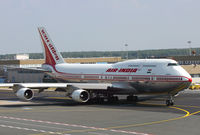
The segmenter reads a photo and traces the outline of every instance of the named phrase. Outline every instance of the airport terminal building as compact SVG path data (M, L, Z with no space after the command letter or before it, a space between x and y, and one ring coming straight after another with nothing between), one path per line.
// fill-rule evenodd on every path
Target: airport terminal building
M200 65L200 56L199 55L197 56L176 56L168 57L168 58L176 60L180 65Z
M189 74L190 72L190 75L194 78L199 78L200 76L200 57L199 55L197 56L176 56L168 57L168 58L176 60Z

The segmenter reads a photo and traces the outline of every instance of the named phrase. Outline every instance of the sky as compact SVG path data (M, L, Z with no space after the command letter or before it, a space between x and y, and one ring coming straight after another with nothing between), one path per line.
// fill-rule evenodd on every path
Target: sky
M42 26L46 28L57 48L60 52L85 51L115 51L157 49L180 48L200 47L200 0L0 0L0 54L25 53L37 53L42 52L41 43L37 27ZM192 41L189 45L188 41ZM125 44L129 44L126 48Z

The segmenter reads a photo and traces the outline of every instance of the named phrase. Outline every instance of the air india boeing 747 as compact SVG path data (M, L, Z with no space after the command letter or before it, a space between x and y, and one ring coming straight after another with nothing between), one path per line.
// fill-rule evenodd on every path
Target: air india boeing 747
M37 89L44 90L47 88L56 88L63 89L67 93L66 95L70 97L74 100L78 102L88 102L89 100L100 99L100 100L105 99L109 100L114 101L118 99L116 95L128 95L126 99L130 101L137 100L137 95L166 95L166 105L169 106L174 104L173 97L179 92L185 89L190 85L192 81L191 77L176 61L169 59L141 59L129 60L112 64L70 64L65 62L53 43L44 27L39 27L38 29L41 39L44 51L45 61L42 68L49 72L47 73L54 78L60 80L65 80L70 83L15 83L1 84L0 86L5 86L12 87L17 96L21 99L30 100L34 97L33 89Z

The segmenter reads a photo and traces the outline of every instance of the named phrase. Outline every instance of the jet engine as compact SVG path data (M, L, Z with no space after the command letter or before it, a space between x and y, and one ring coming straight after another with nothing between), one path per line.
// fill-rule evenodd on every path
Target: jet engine
M27 88L20 88L16 93L17 97L18 97L23 100L30 100L34 97L34 93L31 89Z
M84 103L88 101L90 99L90 95L88 91L81 89L73 91L73 93L71 95L72 99L78 102L84 102Z

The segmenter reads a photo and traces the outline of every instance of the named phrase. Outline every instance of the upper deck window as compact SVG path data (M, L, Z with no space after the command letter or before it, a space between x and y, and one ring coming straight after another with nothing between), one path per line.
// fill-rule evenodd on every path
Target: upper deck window
M168 66L178 66L180 64L176 63L168 63Z
M156 65L143 65L143 67L156 67Z

